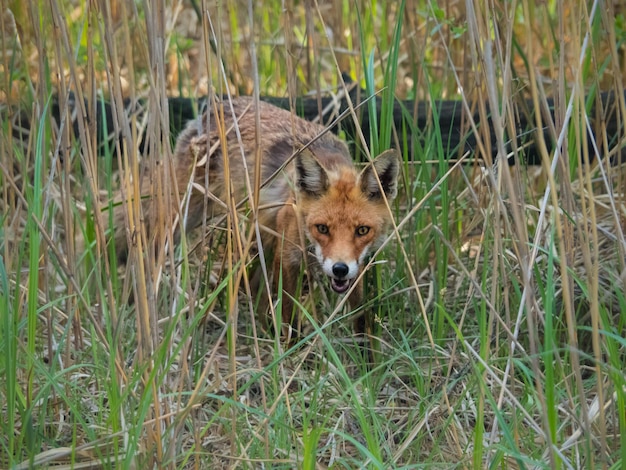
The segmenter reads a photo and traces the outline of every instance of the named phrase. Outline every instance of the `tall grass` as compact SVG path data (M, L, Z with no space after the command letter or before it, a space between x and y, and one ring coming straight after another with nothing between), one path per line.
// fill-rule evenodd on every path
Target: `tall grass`
M94 465L98 468L295 468L412 468L417 467L510 468L618 468L626 463L625 324L622 134L609 143L605 122L626 112L622 86L623 13L610 4L523 0L517 3L460 2L270 2L232 1L214 6L201 2L71 2L52 0L46 5L7 2L2 26L0 176L0 468ZM365 91L345 119L368 113L372 131L350 142L368 158L394 146L402 150L401 194L391 208L395 222L387 241L366 272L366 309L375 312L372 339L365 344L354 340L350 325L356 313L308 275L299 300L305 323L304 336L285 343L257 314L252 272L267 276L255 213L260 181L250 181L246 205L227 201L229 214L172 243L172 228L162 223L152 235L142 227L146 216L167 221L174 206L186 217L188 199L174 200L168 93L197 97L208 93L289 96L343 92L345 70ZM451 138L439 124L447 109L439 100L452 97L465 112L458 133L474 133L473 149L449 148ZM95 120L105 120L98 102L111 104L114 139L101 147ZM131 247L127 264L121 264L110 241L115 224L122 224ZM530 149L518 136L531 135L538 149L539 166L525 165ZM421 105L403 101L401 125L394 125L394 99L417 98ZM515 128L516 116L530 111L534 130ZM146 170L153 176L151 195L141 194L139 181ZM14 123L28 115L28 137L20 139ZM141 197L153 197L155 212L142 213ZM610 109L601 106L605 91L618 93ZM145 107L146 113L125 110L125 100ZM426 126L417 126L418 110L429 115ZM117 207L123 207L124 222L113 219Z

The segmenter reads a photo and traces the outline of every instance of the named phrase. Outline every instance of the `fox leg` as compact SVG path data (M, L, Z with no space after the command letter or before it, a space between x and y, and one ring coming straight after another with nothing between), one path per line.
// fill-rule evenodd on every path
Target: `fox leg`
M273 276L274 291L278 293L281 300L282 323L288 322L295 331L299 333L299 325L300 317L294 309L295 305L293 299L297 296L301 266L303 261L303 257L301 245L301 238L297 213L292 203L288 201L280 210L277 215L276 225L278 234L282 237L277 240L274 249ZM278 292L280 281L282 281L282 292Z
M369 311L366 310L359 313L354 320L353 327L354 333L358 335L371 334L372 332L371 315ZM363 281L359 280L353 289L348 299L348 303L351 309L362 307L363 297Z
M376 338L375 323L374 325L375 317L374 312L369 308L363 308L363 285L362 280L357 283L349 297L348 301L349 305L352 310L361 307L362 311L358 313L353 322L353 329L355 338L359 338L362 347L361 352L363 358L369 365L377 363L376 356L380 349L380 341Z

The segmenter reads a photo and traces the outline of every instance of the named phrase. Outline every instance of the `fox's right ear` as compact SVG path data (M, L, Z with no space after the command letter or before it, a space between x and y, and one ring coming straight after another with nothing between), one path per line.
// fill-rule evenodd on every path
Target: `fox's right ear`
M320 197L327 191L329 184L328 177L326 171L309 150L304 149L295 157L296 183L298 190L311 197Z

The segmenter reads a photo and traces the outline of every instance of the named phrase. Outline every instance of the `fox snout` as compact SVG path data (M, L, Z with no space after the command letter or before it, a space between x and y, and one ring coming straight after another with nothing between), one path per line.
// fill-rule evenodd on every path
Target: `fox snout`
M340 279L345 278L349 272L349 268L347 264L342 262L338 262L333 265L332 271L335 276Z
M355 262L350 262L349 264L343 261L334 262L331 260L325 260L323 264L323 269L325 273L330 279L332 289L337 293L342 294L348 290L356 278L359 272L359 265Z

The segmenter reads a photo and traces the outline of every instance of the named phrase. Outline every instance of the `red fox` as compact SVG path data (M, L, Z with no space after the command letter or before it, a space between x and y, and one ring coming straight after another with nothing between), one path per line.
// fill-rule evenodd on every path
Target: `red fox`
M294 116L289 112L264 102L255 105L253 99L241 97L223 104L223 116L219 118L211 111L191 122L178 138L173 157L177 188L180 195L171 200L185 202L184 193L190 188L186 221L186 231L199 227L205 218L224 214L227 206L223 203L229 196L237 203L250 195L247 184L254 182L255 160L260 157L260 181L267 183L260 190L257 215L262 232L263 251L273 253L273 281L275 290L282 272L282 318L291 318L300 273L305 254L313 253L334 292L342 294L348 291L362 270L366 259L384 239L390 216L388 205L396 196L400 160L396 151L390 150L383 153L358 172L354 166L345 143L318 125ZM124 210L119 207L115 216L115 241L120 257L126 256L127 234L123 227ZM142 204L147 235L153 236L157 217L149 212L152 203L148 197ZM353 307L362 303L362 285L356 285L348 301ZM303 245L303 232L312 245L311 251ZM171 214L184 214L175 207ZM145 176L141 186L146 186L149 178ZM226 175L230 176L230 184L226 184Z

